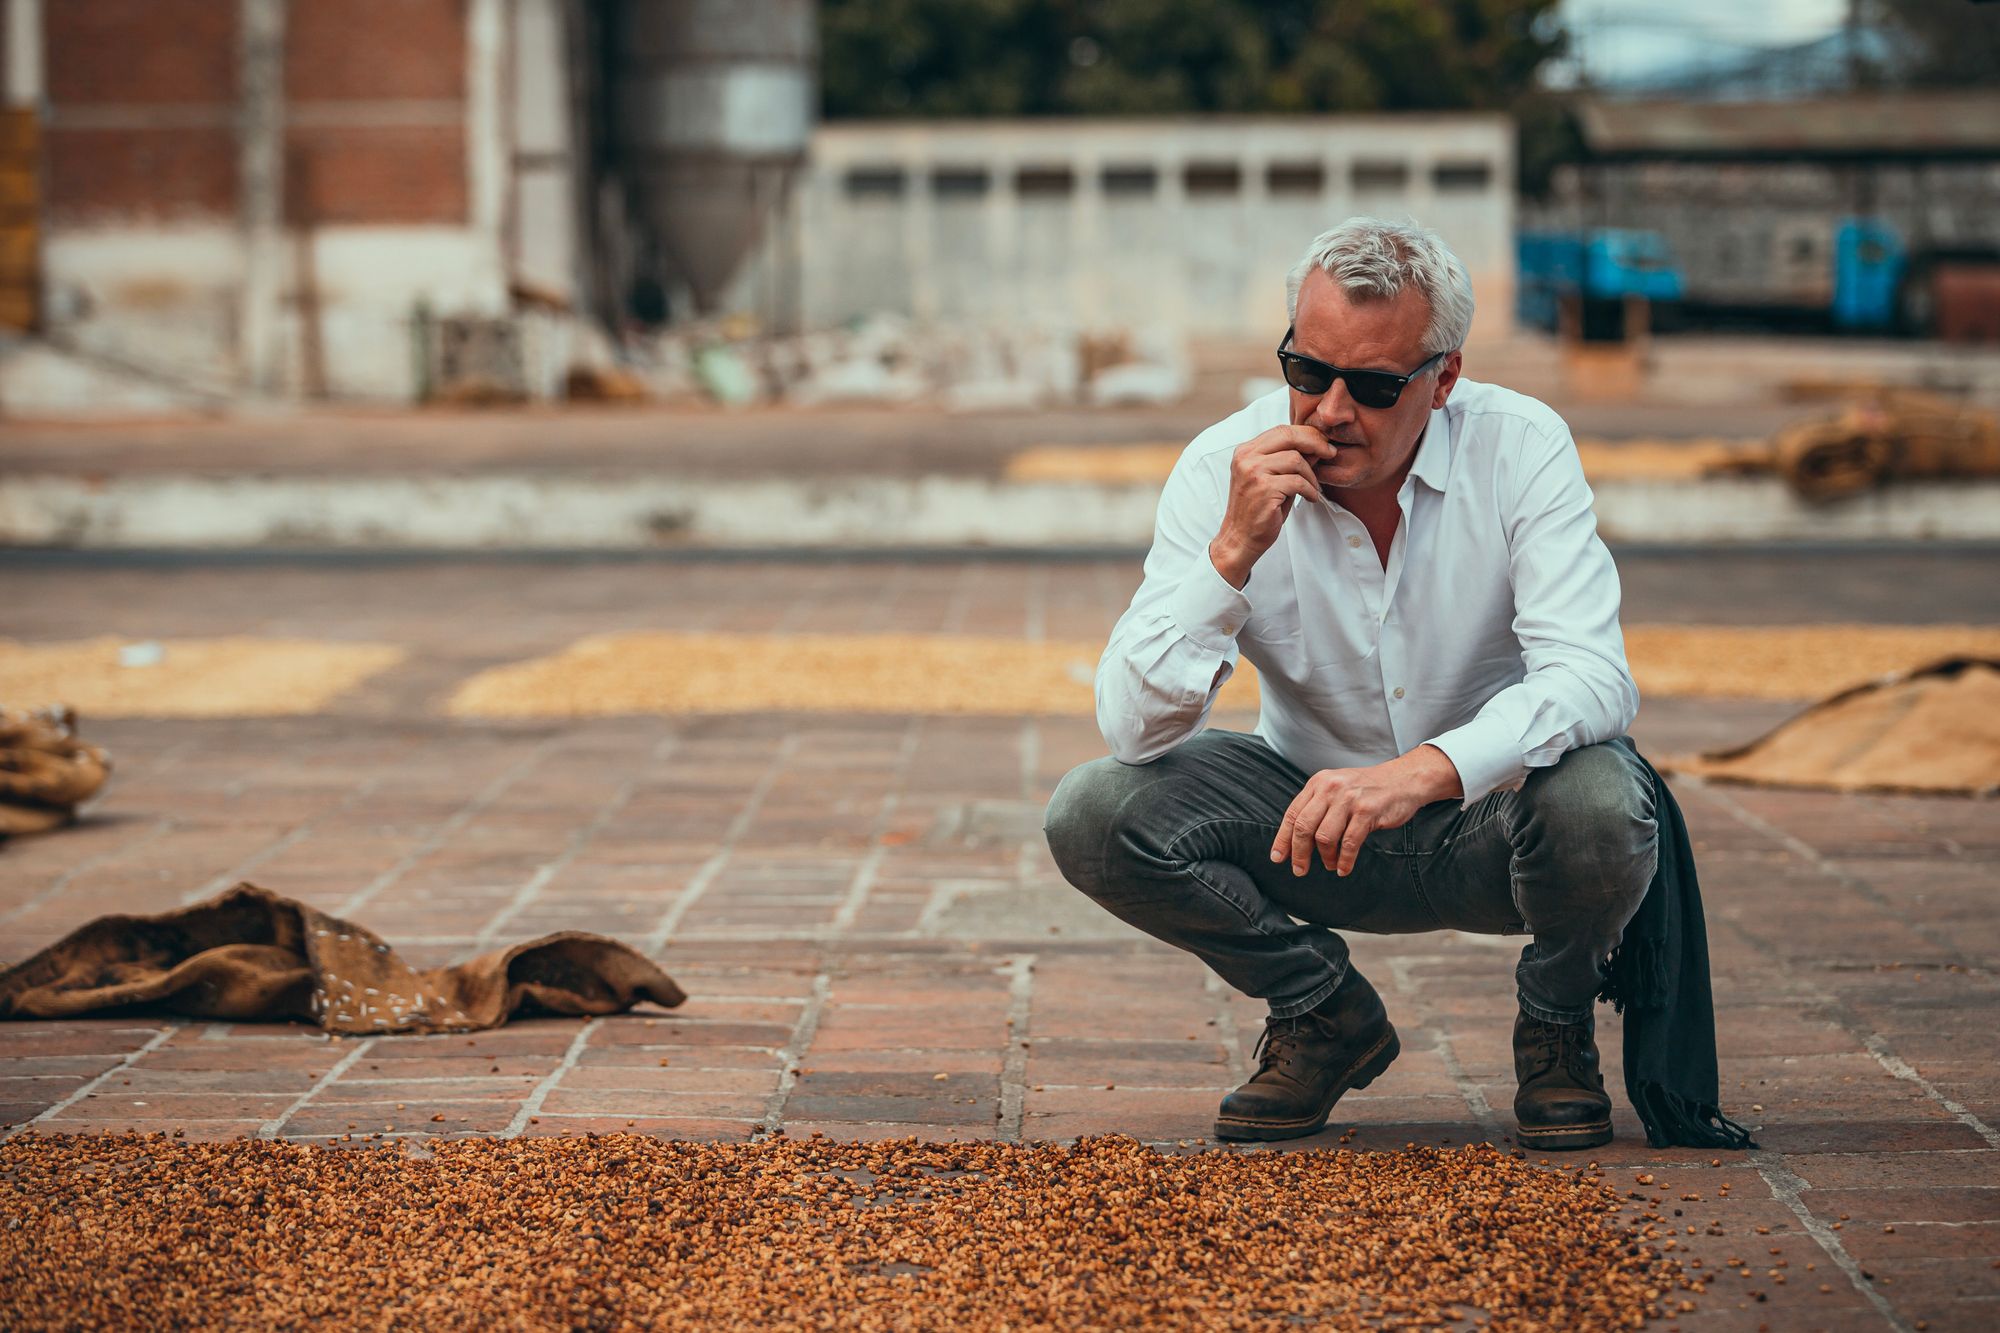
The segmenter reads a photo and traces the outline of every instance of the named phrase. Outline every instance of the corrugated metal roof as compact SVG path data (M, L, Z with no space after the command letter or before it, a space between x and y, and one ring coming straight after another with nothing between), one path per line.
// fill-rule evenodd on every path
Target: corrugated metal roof
M1585 140L1593 153L1604 155L1691 156L1847 156L1851 155L2000 153L2000 93L1973 92L1884 95L1778 102L1600 101L1581 103L1577 108Z

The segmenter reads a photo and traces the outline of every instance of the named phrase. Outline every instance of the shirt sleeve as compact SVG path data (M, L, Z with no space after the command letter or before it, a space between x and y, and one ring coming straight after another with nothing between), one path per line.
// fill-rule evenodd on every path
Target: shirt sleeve
M1615 564L1597 531L1590 490L1567 428L1528 431L1513 484L1503 475L1500 488L1515 613L1512 624L1524 658L1525 679L1493 696L1470 721L1430 740L1458 769L1467 805L1500 788L1518 788L1530 769L1554 765L1568 751L1624 735L1637 714L1640 696L1627 664L1619 619L1621 592Z
M1238 657L1236 638L1250 614L1251 602L1217 572L1207 550L1220 525L1226 504L1226 481L1203 457L1184 455L1168 478L1157 509L1155 538L1146 559L1141 584L1113 631L1095 672L1097 721L1113 756L1127 764L1147 764L1201 730L1218 691L1233 673Z

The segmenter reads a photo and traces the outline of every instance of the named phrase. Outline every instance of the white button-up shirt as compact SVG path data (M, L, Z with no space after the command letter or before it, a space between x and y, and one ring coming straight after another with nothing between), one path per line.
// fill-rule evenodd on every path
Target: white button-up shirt
M1287 391L1273 392L1205 431L1183 452L1165 485L1141 585L1111 636L1095 675L1098 722L1114 756L1128 763L1148 763L1200 730L1241 653L1259 669L1262 700L1257 732L1280 754L1306 771L1384 763L1429 742L1457 767L1467 805L1578 748L1622 735L1636 716L1639 696L1626 662L1619 621L1620 587L1614 563L1596 530L1591 497L1569 429L1550 407L1504 388L1459 379L1445 407L1433 411L1398 498L1402 515L1384 567L1361 521L1338 506L1296 501L1274 545L1259 559L1240 592L1219 575L1206 551L1224 519L1234 448L1290 418Z

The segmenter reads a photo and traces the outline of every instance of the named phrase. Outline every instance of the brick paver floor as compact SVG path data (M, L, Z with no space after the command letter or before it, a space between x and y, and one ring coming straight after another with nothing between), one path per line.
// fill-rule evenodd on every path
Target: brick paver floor
M1170 1145L1205 1136L1219 1095L1240 1079L1262 1014L1190 961L1105 917L1057 878L1038 833L1042 803L1067 768L1102 751L1089 719L793 716L490 724L445 719L440 702L470 672L617 629L954 631L1071 639L1103 634L1137 576L1131 562L232 561L161 564L15 557L0 563L6 634L25 639L237 633L373 640L407 645L411 660L318 716L254 721L85 720L119 762L110 792L80 827L0 850L0 955L16 959L102 911L165 909L246 879L364 921L424 965L557 928L597 929L653 951L692 995L684 1009L584 1021L533 1020L475 1036L331 1041L307 1029L130 1018L0 1025L0 1122L42 1131L131 1129L308 1139L633 1130L685 1138L744 1139L754 1133L1051 1139L1115 1131ZM1717 1276L1688 1328L1988 1328L2000 1321L2000 918L1994 911L2000 820L1991 802L1726 789L1682 783L1708 899L1726 1103L1764 1145L1741 1156L1648 1150L1619 1090L1616 1144L1589 1156L1673 1210L1677 1247ZM1353 941L1405 1036L1394 1070L1338 1112L1360 1149L1504 1139L1510 1130L1513 941L1447 934ZM1993 620L1989 551L1624 556L1632 621ZM1659 752L1749 735L1790 711L1765 702L1649 702L1637 738Z

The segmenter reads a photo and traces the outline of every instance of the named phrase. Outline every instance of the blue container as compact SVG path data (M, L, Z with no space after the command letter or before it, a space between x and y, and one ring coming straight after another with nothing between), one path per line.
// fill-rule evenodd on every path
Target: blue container
M1553 331L1557 327L1560 296L1577 293L1582 289L1584 242L1581 232L1521 232L1517 239L1517 319L1520 324Z
M1593 298L1639 296L1655 301L1679 301L1684 291L1683 275L1674 263L1663 236L1653 231L1604 229L1592 232L1584 249L1584 279L1587 295Z
M1872 330L1889 328L1895 318L1897 290L1908 258L1900 237L1892 227L1879 222L1849 218L1840 224L1835 236L1833 320L1836 327L1849 330Z

